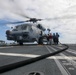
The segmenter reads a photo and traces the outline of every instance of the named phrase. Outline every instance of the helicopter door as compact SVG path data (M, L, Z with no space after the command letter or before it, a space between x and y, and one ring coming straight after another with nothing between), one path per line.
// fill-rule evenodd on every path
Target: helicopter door
M32 27L33 26L29 26L29 36L32 38L34 35L34 31Z

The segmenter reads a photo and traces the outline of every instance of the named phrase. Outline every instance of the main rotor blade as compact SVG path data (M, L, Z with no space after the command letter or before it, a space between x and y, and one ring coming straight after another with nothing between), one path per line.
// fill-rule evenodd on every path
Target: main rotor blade
M26 15L22 12L21 13L17 12L13 12L13 14L19 15L19 16L30 19L32 17L30 17Z
M30 19L30 17L25 15L25 14L14 12L14 14L16 14L22 17Z
M65 19L76 19L76 15L70 15L66 16L65 14L65 16L52 18L46 18L43 20L54 20Z
M27 22L25 21L20 21L16 22L2 22L1 25L2 25L5 24L3 25L8 24L17 24Z
M39 21L43 20L45 19L36 19Z
M27 21L19 21L17 22L10 22L7 24L12 24L23 23Z

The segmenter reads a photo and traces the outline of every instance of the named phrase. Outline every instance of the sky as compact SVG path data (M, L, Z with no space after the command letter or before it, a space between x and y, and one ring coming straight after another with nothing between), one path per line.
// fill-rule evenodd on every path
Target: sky
M24 21L29 19L25 17L27 17L27 16L32 18L45 19L37 23L41 23L44 27L49 28L50 28L52 33L56 32L54 33L58 32L60 36L60 39L59 39L61 43L75 43L76 45L76 20L75 22L76 18L76 0L0 0L0 40L3 40L7 42L9 41L6 38L6 33L5 35L6 30L10 29L12 25L13 26L16 26L12 24L8 24L9 22Z

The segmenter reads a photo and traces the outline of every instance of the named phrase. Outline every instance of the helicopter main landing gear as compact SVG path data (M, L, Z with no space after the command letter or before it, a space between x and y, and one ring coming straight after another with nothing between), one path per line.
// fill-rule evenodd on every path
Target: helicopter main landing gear
M38 40L38 44L43 44L43 37L40 37Z
M19 42L19 45L23 45L23 42Z

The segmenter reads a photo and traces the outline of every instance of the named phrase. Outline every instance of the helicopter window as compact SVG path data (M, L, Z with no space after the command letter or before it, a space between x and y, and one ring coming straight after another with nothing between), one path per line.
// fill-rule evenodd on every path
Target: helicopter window
M24 30L28 27L26 26L22 26L21 29Z
M17 28L15 27L11 30L13 31L17 31Z
M16 26L15 30L16 29L17 30L21 30L21 26Z
M13 31L17 31L17 29L13 29Z
M19 26L16 26L13 30L13 31L24 30L28 27L26 26L21 26L23 25Z

